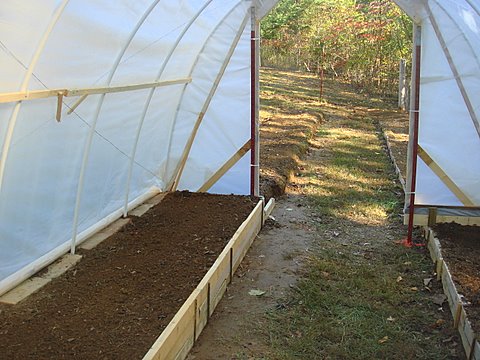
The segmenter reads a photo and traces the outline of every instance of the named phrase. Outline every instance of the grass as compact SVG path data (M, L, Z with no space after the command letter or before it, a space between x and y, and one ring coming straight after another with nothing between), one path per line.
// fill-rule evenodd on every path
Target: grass
M403 198L392 168L377 132L376 121L368 115L368 108L383 106L379 101L370 101L356 94L343 84L339 90L333 82L326 86L326 100L319 102L313 89L305 86L306 78L297 79L298 87L293 87L292 80L285 74L268 70L268 84L263 87L266 98L263 116L276 113L294 113L301 108L317 116L322 112L327 119L309 140L314 153L307 159L298 161L299 173L295 180L298 194L306 197L314 213L323 220L315 225L318 235L305 266L305 273L286 302L289 306L270 311L268 325L264 331L268 336L272 352L271 359L444 359L457 358L455 345L449 346L446 338L453 336L453 331L442 324L448 313L440 312L431 301L429 291L422 286L424 278L431 276L432 266L424 250L412 250L393 245L393 240L405 236L400 217ZM300 77L296 72L292 77Z

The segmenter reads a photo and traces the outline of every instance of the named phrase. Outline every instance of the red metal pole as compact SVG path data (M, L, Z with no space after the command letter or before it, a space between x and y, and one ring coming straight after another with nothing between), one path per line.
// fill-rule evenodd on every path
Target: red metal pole
M253 15L252 18L251 43L251 140L251 144L250 148L251 156L250 179L250 193L252 196L258 194L255 194L256 182L256 139L256 100L257 96L256 85L257 81L256 76L256 46L257 36L255 28L255 19Z
M413 139L412 166L411 177L410 198L409 211L408 232L406 246L412 246L413 242L413 235L415 208L415 198L416 186L418 155L419 110L420 106L420 79L421 57L421 44L417 44L415 48L415 63L416 67L414 85L415 92L413 114L414 119L413 124Z

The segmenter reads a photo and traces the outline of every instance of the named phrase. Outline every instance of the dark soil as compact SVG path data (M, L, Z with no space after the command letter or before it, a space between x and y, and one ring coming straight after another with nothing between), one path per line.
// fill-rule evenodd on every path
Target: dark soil
M476 334L480 333L480 264L478 260L480 259L480 227L470 226L464 226L453 224L439 224L435 227L435 231L440 241L442 249L442 254L450 270L458 292L465 297L466 303L465 307L468 318Z
M250 197L213 195L178 192L169 195L158 205L141 217L133 217L131 223L91 251L84 251L82 261L64 275L45 286L42 290L15 306L0 305L0 359L141 359L207 271L237 229L259 201Z

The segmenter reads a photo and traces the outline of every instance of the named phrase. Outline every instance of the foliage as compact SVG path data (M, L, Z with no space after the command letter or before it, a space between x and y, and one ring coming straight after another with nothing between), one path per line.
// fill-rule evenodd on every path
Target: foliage
M362 87L371 92L382 93L393 92L397 83L399 59L405 58L409 59L411 48L411 20L392 1L386 0L282 0L262 24L263 49L262 54L263 64L276 67L303 69L343 77L354 84Z

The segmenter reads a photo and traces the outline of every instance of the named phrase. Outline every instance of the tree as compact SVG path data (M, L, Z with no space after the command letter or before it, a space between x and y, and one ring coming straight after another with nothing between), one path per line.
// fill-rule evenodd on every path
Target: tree
M264 64L294 68L321 73L325 72L333 76L341 76L347 80L370 91L381 93L392 91L396 88L399 58L408 58L411 51L411 21L392 1L384 0L283 0L265 20L262 24L263 47L264 51L262 55Z

